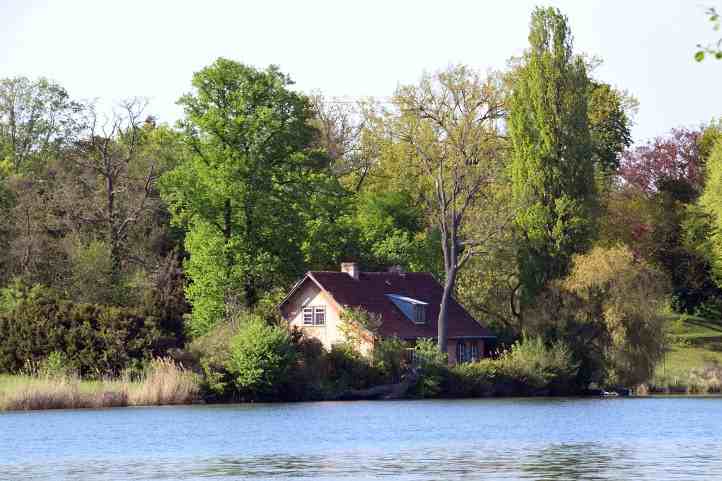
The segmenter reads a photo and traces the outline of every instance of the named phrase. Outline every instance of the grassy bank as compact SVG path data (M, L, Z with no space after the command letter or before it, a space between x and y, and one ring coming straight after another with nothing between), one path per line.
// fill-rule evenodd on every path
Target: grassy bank
M95 381L83 380L75 376L27 375L0 375L0 410L69 409L153 405L188 404L197 398L199 390L196 375L166 359L153 360L144 374L137 380L122 379Z
M654 377L650 383L650 391L654 393L689 393L698 394L722 392L722 320L711 320L693 316L684 316L670 320L670 329L673 334L674 341L671 348L657 368Z

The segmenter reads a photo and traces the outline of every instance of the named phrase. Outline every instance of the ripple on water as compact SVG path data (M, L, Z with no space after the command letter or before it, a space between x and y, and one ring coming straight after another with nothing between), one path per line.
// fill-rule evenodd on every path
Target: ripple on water
M0 480L195 480L334 479L361 480L383 477L405 480L437 479L532 480L717 480L722 469L722 438L717 427L722 416L722 400L679 399L577 400L548 400L493 400L369 403L314 403L285 405L219 406L0 414Z

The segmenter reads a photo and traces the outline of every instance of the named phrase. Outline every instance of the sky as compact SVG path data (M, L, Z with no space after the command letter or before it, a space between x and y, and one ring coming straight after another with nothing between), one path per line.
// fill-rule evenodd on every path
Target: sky
M484 71L504 69L510 57L520 55L526 47L530 12L543 0L344 1L214 0L195 1L133 0L0 0L0 77L45 76L64 86L75 99L98 99L105 105L138 95L149 99L148 111L162 121L173 122L183 115L175 100L189 90L192 74L222 56L259 67L276 64L293 78L299 90L333 96L366 97L390 97L398 85L416 82L424 71L432 72L460 62ZM604 62L594 73L594 77L632 93L641 102L632 132L637 143L679 127L694 127L722 115L722 61L694 62L693 57L697 44L711 42L716 36L704 14L705 6L722 7L720 0L548 0L542 4L555 6L568 16L577 52L600 57Z

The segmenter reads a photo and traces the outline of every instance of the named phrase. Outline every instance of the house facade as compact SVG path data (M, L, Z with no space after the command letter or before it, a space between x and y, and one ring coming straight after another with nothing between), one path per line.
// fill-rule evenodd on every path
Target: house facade
M408 273L396 268L386 272L361 272L356 263L343 263L340 271L309 271L294 287L279 307L289 326L300 329L308 336L316 338L329 350L334 344L345 342L341 317L345 309L361 308L381 318L380 337L397 337L412 345L419 338L437 338L437 320L443 289L430 273ZM448 351L450 363L467 362L487 356L496 339L494 335L470 315L453 297L448 305ZM362 352L370 352L373 348L374 337L368 333L361 345Z

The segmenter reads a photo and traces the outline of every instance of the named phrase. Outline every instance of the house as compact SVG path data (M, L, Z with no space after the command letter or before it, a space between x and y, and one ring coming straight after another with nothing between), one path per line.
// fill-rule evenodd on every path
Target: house
M278 308L291 327L301 329L306 335L317 338L327 349L345 340L340 326L343 309L359 307L379 316L382 322L378 334L383 337L395 336L412 344L419 338L437 338L437 321L443 288L430 273L413 273L394 268L386 272L361 272L356 263L343 263L340 271L320 271L308 272L293 288ZM488 355L495 338L493 334L470 315L453 297L448 305L448 351L450 363L472 361ZM362 352L369 352L373 347L373 336L368 336L361 347Z

